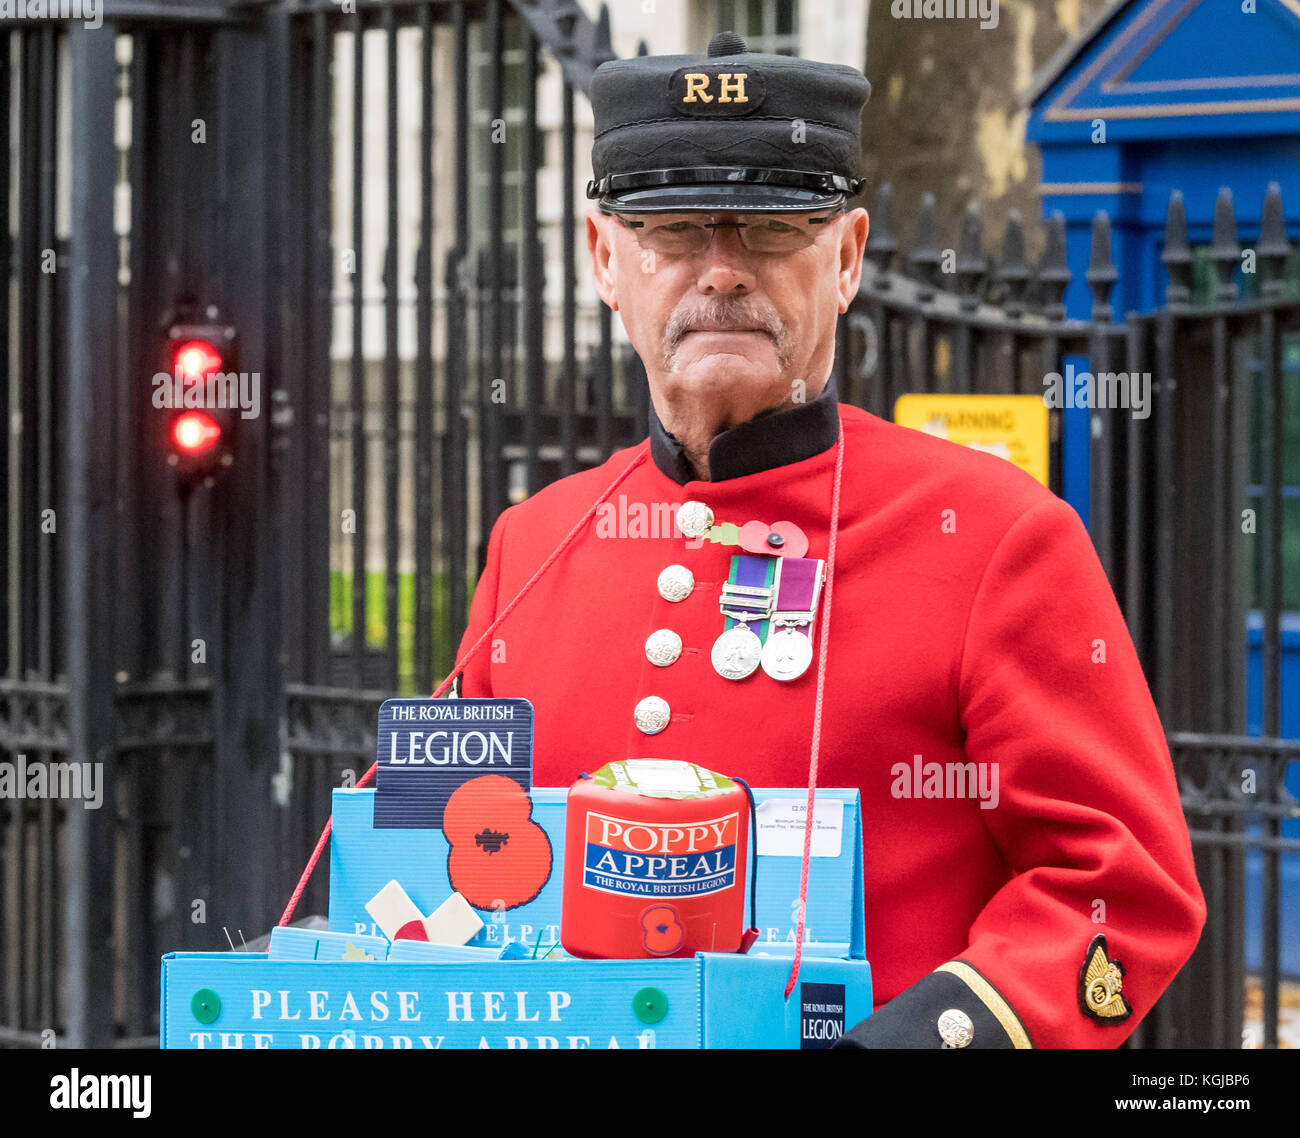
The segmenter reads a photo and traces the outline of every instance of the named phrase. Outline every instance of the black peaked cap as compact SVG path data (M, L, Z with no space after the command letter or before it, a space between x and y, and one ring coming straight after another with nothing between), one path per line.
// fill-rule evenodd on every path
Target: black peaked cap
M594 73L590 94L596 123L592 160L594 178L586 193L603 208L640 212L699 210L815 210L835 206L860 190L861 116L871 87L857 68L750 51L735 32L721 32L710 42L708 55L645 56L603 63Z

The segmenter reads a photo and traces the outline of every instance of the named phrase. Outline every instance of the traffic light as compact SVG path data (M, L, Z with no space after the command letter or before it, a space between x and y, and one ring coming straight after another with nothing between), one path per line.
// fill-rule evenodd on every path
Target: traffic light
M218 322L200 324L174 323L167 328L165 347L167 374L171 387L163 404L170 408L166 443L168 464L176 470L183 493L199 485L211 486L216 477L234 462L234 443L241 412L241 395L246 391L238 369L236 329Z
M184 455L197 459L209 454L220 446L223 434L221 426L207 412L191 410L177 416L172 425L172 442L178 457Z

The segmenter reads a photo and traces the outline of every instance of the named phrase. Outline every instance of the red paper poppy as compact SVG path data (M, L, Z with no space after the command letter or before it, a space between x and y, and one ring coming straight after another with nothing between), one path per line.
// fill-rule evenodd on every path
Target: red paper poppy
M670 905L657 905L646 908L641 915L641 924L643 945L648 953L655 956L666 956L676 952L682 945L686 932L678 917L676 909Z
M749 521L739 529L739 546L747 552L755 554L764 554L788 557L805 557L809 545L807 537L798 526L791 522L783 521L771 525L758 521ZM779 536L780 540L776 542L768 540L773 535Z
M452 888L462 894L472 907L483 910L513 909L536 898L552 873L552 848L545 830L531 819L531 799L518 781L499 775L484 775L463 783L449 798L444 813L443 830L449 845L448 874Z

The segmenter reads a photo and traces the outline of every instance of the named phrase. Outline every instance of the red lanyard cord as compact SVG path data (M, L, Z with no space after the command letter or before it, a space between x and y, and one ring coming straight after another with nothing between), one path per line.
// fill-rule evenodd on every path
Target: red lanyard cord
M490 640L492 634L582 532L603 503L646 457L648 453L648 447L640 452L608 486L505 607L457 662L449 674L433 692L431 698L440 698L464 668ZM332 830L332 814L324 828L307 864L277 925L287 926L328 841ZM361 787L367 784L378 767L374 762L354 786Z
M839 513L844 443L842 426L837 448L833 484L826 575L824 606L818 660L817 677L802 857L801 862L796 939L792 969L783 995L788 999L795 986L800 969L805 925L807 889L810 863L814 807L820 749L826 667L832 609L832 594Z

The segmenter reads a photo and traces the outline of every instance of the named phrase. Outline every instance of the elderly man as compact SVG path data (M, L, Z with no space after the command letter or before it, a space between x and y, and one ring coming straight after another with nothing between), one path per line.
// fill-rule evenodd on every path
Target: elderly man
M836 323L858 288L869 218L847 200L855 192L865 78L853 69L754 53L723 32L703 57L648 57L602 65L592 86L596 131L587 233L597 293L620 317L647 370L652 408L648 440L505 511L493 530L463 647L471 646L619 474L625 479L464 672L462 695L529 697L536 709L535 781L560 786L615 758L687 759L766 787L805 786L816 722L820 785L860 788L864 836L867 956L872 968L876 1012L841 1041L866 1047L1117 1046L1151 1007L1195 946L1205 913L1164 737L1127 630L1084 528L1072 509L1011 464L838 405L831 375Z

